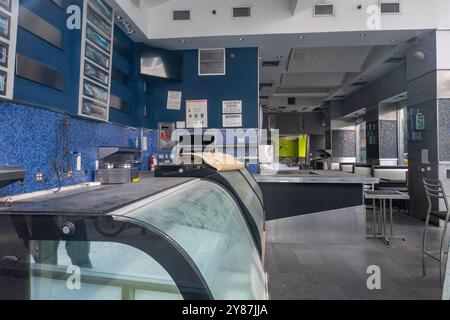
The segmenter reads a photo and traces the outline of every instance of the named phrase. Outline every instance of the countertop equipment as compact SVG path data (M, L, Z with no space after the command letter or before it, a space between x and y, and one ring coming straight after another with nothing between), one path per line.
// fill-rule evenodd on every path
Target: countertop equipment
M114 184L129 183L139 178L139 170L136 166L141 162L135 159L140 152L140 150L136 148L124 147L99 147L98 153L99 155L99 167L95 171L95 181L104 184Z
M0 188L2 188L19 181L24 181L25 179L25 175L26 171L24 168L18 167L0 167Z

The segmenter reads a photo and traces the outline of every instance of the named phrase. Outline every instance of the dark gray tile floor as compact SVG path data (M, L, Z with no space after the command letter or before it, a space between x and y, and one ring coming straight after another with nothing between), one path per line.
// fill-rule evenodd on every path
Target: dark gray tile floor
M442 294L439 283L438 263L431 259L427 258L427 277L422 277L421 252L421 240L424 222L397 213L394 217L394 229L397 234L401 234L407 237L406 241L392 240L389 246L377 239L367 239L364 245L359 246L337 245L330 246L322 245L306 245L291 243L267 243L266 254L266 267L269 279L269 291L272 299L441 299ZM368 290L366 283L368 276L366 270L369 265L378 265L381 270L381 290ZM442 230L436 227L431 227L429 241L430 246L437 248Z

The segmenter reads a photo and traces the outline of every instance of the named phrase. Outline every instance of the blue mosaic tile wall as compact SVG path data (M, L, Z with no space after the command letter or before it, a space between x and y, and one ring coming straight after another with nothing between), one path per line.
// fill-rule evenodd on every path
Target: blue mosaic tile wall
M141 135L142 130L108 123L97 122L76 117L71 117L64 114L7 102L0 102L0 166L22 166L27 170L26 181L22 184L15 184L0 190L0 196L32 192L76 184L93 180L93 174L99 146L134 146L135 138ZM64 179L59 184L55 168L55 161L59 165L66 163L63 156L61 138L56 138L62 136L62 121L67 118L70 122L68 127L69 151L81 153L82 159L82 171L75 171L77 154L71 154L70 161L73 172L73 177ZM150 130L143 130L143 134L148 137L148 150L143 154L144 169L148 169L146 158L154 152L154 133ZM43 182L35 183L35 176L36 172L42 172L44 176Z

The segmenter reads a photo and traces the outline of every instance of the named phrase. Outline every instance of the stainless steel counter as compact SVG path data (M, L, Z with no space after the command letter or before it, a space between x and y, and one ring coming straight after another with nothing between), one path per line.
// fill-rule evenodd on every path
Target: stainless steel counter
M287 171L278 171L271 173L267 173L258 175L254 175L258 183L298 183L343 184L375 184L380 182L378 178L355 176L357 175L339 171L304 170L296 170L294 171L291 170Z

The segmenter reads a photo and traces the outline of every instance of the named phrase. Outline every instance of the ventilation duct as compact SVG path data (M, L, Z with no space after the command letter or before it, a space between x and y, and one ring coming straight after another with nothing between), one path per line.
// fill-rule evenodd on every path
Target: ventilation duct
M332 4L317 4L315 5L314 6L314 16L333 16L334 14L334 5Z
M233 17L236 18L250 17L251 15L251 8L249 7L234 7L232 11L233 13Z
M399 14L400 12L400 3L396 2L383 2L385 3L381 3L380 6L381 14Z
M203 76L208 75L225 75L225 49L198 49L198 66L199 70L198 71L199 75Z
M173 21L181 21L190 20L190 11L188 10L175 10L172 15L173 19Z
M281 61L277 60L273 61L263 61L262 64L263 67L278 67L280 65Z

